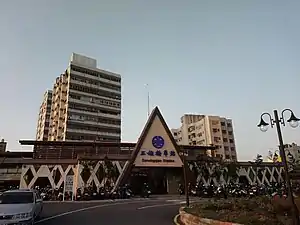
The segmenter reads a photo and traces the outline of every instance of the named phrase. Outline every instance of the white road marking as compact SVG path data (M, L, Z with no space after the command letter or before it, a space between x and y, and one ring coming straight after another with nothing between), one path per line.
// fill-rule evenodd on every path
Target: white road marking
M170 203L166 204L160 204L154 205L146 206L138 208L137 209L137 210L141 210L151 208L162 207L167 206L171 206L180 205L180 203Z
M181 201L180 204L186 204L186 201ZM194 203L196 201L190 201L190 203Z
M164 204L161 204L146 206L138 208L137 209L137 210L141 210L151 208L162 207L167 206L171 206L185 204L186 202L187 201L183 201L179 202L176 202ZM189 202L191 203L195 202L193 201Z
M133 201L131 202L120 202L108 204L99 205L83 208L75 210L70 211L63 213L52 216L36 221L35 224L41 223L46 221L54 219L68 215L80 212L89 210L98 208L102 208L112 206L128 204L137 203L146 202L150 202L148 201Z
M166 200L166 202L180 202L182 200L176 199L169 199L171 200Z
M60 203L69 203L67 204L74 203L72 204L81 203L79 204L86 203L104 203L117 201L118 200L114 200L108 199L110 200L98 200L82 201L43 201L44 204ZM127 200L129 199L119 199L123 201Z

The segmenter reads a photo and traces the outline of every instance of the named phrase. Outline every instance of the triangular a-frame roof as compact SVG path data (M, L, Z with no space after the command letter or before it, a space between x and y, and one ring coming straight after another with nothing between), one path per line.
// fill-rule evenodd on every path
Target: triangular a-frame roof
M131 172L133 166L146 167L182 167L183 165L182 161L179 155L179 147L176 142L161 113L158 107L155 107L148 119L134 149L130 160L124 168L123 173L118 179L117 183L123 183Z
M143 130L132 154L133 164L136 166L140 166L149 167L153 166L168 167L181 167L183 164L179 155L179 148L174 138L163 117L158 108L159 107L155 107L148 119L148 120ZM163 153L166 152L166 155ZM148 159L141 159L146 158ZM161 162L158 161L161 160Z

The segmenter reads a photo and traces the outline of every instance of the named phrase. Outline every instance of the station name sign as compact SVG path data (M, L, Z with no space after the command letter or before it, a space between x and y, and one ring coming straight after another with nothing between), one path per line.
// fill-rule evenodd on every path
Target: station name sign
M176 161L173 159L176 155L176 152L173 150L170 151L166 150L160 151L162 150L156 150L155 152L151 150L141 150L141 152L140 153L142 162L147 163L162 163L160 162L169 163L173 163ZM142 156L146 156L145 158Z
M165 139L161 136L152 136L152 137L149 141L147 146L143 146L140 150L136 158L135 162L135 166L148 167L180 167L182 166L182 162L175 148L171 143L171 141Z

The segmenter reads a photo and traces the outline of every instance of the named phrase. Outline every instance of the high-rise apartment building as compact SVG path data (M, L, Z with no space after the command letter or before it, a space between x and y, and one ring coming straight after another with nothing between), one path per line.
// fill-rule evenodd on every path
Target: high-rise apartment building
M56 79L53 90L51 115L49 141L66 141L70 140L87 141L95 141L120 142L121 138L121 75L97 68L97 60L88 57L73 53L70 61L68 67L65 72Z
M42 141L44 140L48 140L49 126L51 109L52 97L52 91L49 90L44 93L43 100L40 106L39 112L39 116L38 121L36 133L36 140Z
M213 145L218 148L214 151L215 156L221 156L225 159L230 160L236 160L237 156L234 136L232 120L217 116L201 115L193 115L187 114L181 117L181 127L177 129L172 129L173 136L178 144L183 145L206 145L204 146Z
M4 153L6 151L7 143L4 139L1 139L0 144L0 153Z

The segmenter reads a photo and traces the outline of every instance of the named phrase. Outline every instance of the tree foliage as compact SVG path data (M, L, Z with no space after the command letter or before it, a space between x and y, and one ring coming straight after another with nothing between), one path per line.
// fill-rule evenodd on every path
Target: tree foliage
M198 174L206 180L210 178L215 178L220 183L222 176L225 182L229 180L237 180L238 176L239 164L236 162L226 162L222 157L220 158L211 157L206 155L199 155L196 162L198 169Z

